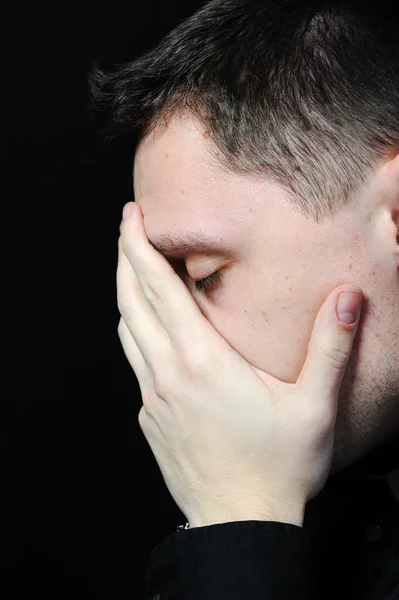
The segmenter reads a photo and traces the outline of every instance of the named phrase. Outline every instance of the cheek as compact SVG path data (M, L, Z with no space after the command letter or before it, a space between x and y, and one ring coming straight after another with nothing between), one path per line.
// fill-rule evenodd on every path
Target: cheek
M221 295L218 303L202 309L206 317L231 346L252 365L288 383L295 383L305 361L308 343L318 307L307 307L306 300L297 292L294 296L288 287L272 298L268 293L261 289L249 288L229 297Z

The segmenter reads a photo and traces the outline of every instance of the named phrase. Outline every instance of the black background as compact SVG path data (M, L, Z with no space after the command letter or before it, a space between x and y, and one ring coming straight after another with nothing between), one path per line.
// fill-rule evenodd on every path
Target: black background
M123 205L133 199L132 165L134 149L125 144L105 148L89 126L85 106L87 90L86 74L95 60L103 66L132 59L154 46L176 25L200 7L202 2L175 2L117 3L74 6L56 3L47 6L15 4L3 14L1 42L2 192L1 231L2 337L2 396L0 403L1 474L0 597L5 600L24 599L133 599L141 597L140 580L153 546L185 520L167 490L155 460L136 420L141 406L138 383L119 343L115 280L119 227Z

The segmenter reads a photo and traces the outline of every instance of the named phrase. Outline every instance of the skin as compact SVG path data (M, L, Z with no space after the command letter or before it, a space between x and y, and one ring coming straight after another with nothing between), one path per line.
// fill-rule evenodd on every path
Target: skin
M286 382L295 383L304 363L311 333L318 310L330 292L343 283L354 283L364 291L364 300L361 322L340 392L331 474L337 473L378 447L399 429L399 203L399 156L395 153L380 162L352 203L334 217L318 224L306 218L289 202L285 191L272 182L249 175L236 175L221 169L211 154L212 142L202 125L189 115L173 117L139 144L134 161L134 184L135 200L141 207L148 239L156 247L159 236L169 231L181 236L188 232L205 232L216 240L215 247L200 251L167 253L165 257L184 280L203 314L234 349L253 365ZM221 270L221 281L205 294L195 290L194 282L215 272Z

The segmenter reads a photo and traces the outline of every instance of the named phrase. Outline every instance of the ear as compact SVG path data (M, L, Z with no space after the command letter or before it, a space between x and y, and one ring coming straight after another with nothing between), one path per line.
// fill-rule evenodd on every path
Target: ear
M375 215L374 215L378 231L378 242L386 258L388 253L393 259L399 269L399 154L396 154L389 162L385 164L381 172L380 186L378 192L378 206L376 206Z
M391 168L392 168L391 176L392 180L392 200L390 208L390 219L394 227L394 235L396 235L394 245L395 245L394 252L395 257L397 266L399 267L399 153L392 162Z

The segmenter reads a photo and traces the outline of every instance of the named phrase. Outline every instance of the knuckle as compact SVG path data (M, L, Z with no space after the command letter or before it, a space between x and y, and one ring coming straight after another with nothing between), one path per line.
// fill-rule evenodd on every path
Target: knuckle
M192 380L197 380L203 378L207 378L210 364L215 365L210 359L209 354L199 349L202 347L195 344L190 345L186 345L184 350L181 353L181 360L184 371L189 377Z
M157 399L155 391L152 385L144 390L141 386L142 400L143 404L139 412L138 418L140 426L144 434L145 434L147 438L156 420L157 406L156 407L158 399Z
M128 309L130 302L124 294L118 293L117 298L117 306L119 311L121 315L125 315Z
M127 320L128 320L133 316L136 311L136 304L133 299L135 297L133 296L128 297L127 295L118 292L117 299L117 305L119 313Z
M129 251L131 242L130 240L130 236L126 235L126 232L124 236L123 233L125 231L127 224L124 220L121 223L121 234L119 238L119 246L123 253L127 255Z
M319 351L322 355L324 359L330 367L339 371L343 370L346 366L349 357L349 353L347 348L341 347L328 342L325 342L320 346Z
M155 277L149 277L146 283L147 292L147 296L151 303L155 305L164 303L168 299L169 291L167 285Z
M118 324L117 331L118 334L120 338L124 337L124 336L126 332L126 325L123 318L121 317Z
M157 396L164 401L168 401L172 399L173 391L175 388L175 378L169 373L163 374L154 378L154 389Z
M139 412L138 417L138 422L141 429L144 435L147 437L149 433L149 416L147 411L144 405L143 405Z

